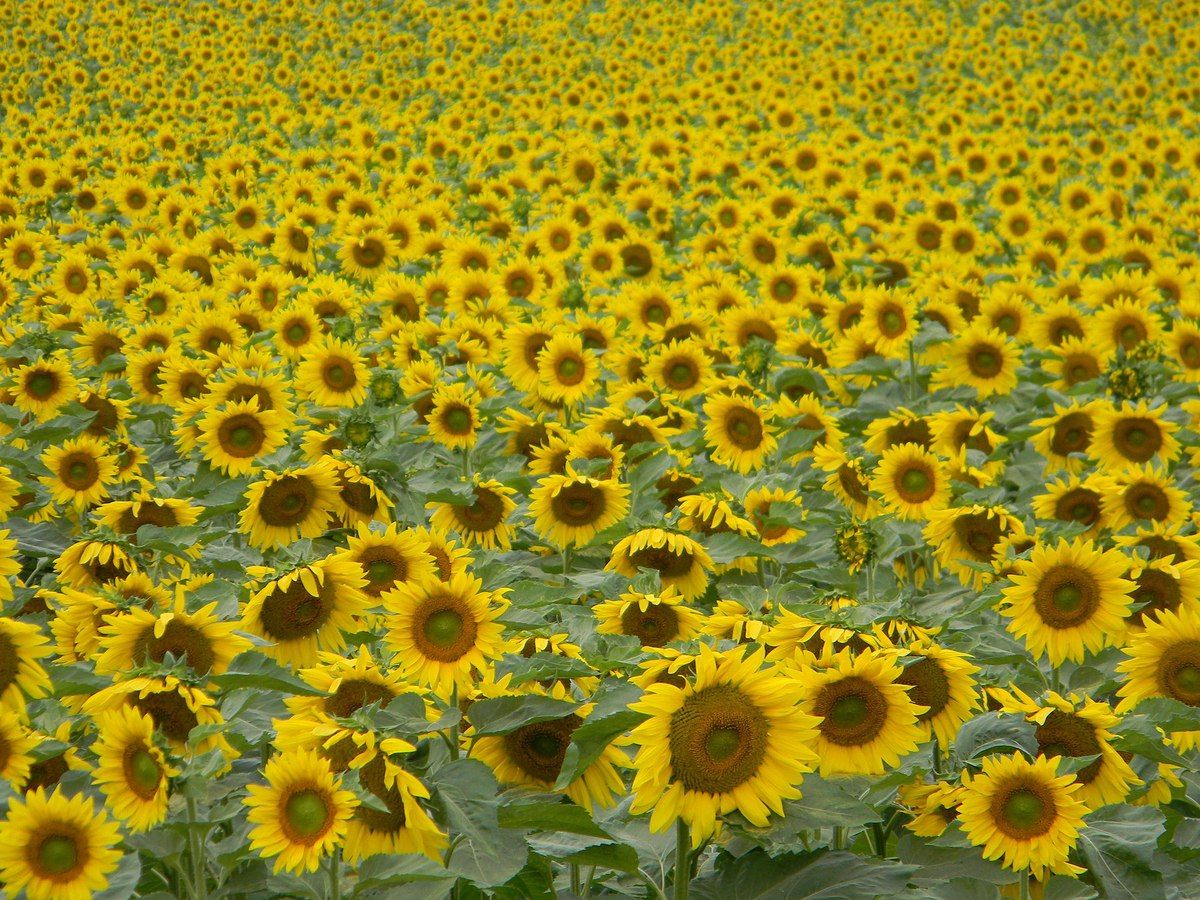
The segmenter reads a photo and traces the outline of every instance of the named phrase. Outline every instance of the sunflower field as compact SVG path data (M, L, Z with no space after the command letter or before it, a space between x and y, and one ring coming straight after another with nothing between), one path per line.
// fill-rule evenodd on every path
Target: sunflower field
M1200 3L1105 0L838 0L772 3L749 0L9 0L0 70L0 894L14 900L453 898L1086 900L1200 898Z

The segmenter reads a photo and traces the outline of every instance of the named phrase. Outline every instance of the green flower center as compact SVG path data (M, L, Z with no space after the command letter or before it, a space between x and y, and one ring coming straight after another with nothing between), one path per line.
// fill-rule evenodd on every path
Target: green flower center
M39 398L44 398L50 396L54 391L56 387L56 380L50 373L44 372L37 372L30 377L27 383L28 392L32 395Z
M69 871L75 867L78 861L78 849L74 838L62 835L51 835L42 841L38 850L38 857L39 867L43 873L54 875L60 875Z
M324 830L330 815L328 807L324 799L315 790L303 790L293 795L287 800L285 814L289 825L302 838L314 838Z
M1022 829L1028 829L1033 827L1043 815L1045 811L1044 801L1036 794L1027 790L1017 790L1004 803L1004 816L1009 823Z
M866 719L869 711L867 702L864 698L856 695L848 695L836 700L827 717L837 726L843 728L854 728L862 724Z
M1078 587L1072 584L1064 584L1054 590L1052 597L1052 602L1057 609L1064 612L1071 612L1078 608L1083 598L1083 594Z
M149 751L143 748L136 751L129 760L129 771L130 777L136 787L146 792L156 791L161 779L161 770L157 762Z
M233 429L230 434L230 441L235 447L242 448L250 447L255 438L254 430L246 426L240 426Z
M911 494L920 494L928 490L930 486L930 478L928 473L921 469L913 468L904 472L901 479L901 484L905 491Z
M464 434L471 430L471 418L470 414L467 410L460 408L456 408L449 411L446 416L445 420L448 430L456 434Z
M1200 668L1193 666L1186 666L1177 670L1175 678L1178 685L1183 691L1189 694L1200 693Z
M716 762L720 762L728 758L738 749L740 742L740 736L738 730L734 728L716 728L709 733L705 741L705 749L710 758Z
M463 630L463 619L457 611L450 609L445 609L433 614L426 619L423 628L425 637L434 645L443 648L453 646L459 639Z

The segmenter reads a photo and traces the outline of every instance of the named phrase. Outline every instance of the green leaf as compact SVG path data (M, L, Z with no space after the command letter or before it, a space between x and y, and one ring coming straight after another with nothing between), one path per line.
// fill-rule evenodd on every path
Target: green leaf
M993 712L977 716L965 723L959 730L956 741L956 752L961 760L974 760L993 753L1010 753L1020 750L1032 756L1037 753L1038 746L1033 725L1020 716L999 714Z
M944 847L936 845L924 838L907 832L898 837L897 854L900 861L921 867L913 876L913 881L918 884L932 884L953 879L966 879L994 884L1008 884L1017 880L1016 873L1003 868L1000 863L983 859L977 848Z
M224 692L241 689L279 692L296 695L323 696L325 692L315 689L277 664L257 650L249 650L235 657L227 671L210 679Z
M1102 895L1107 898L1133 900L1163 895L1162 876L1155 865L1154 851L1165 826L1164 813L1152 807L1121 805L1109 805L1088 816L1080 833L1078 847L1080 854Z
M516 832L499 827L497 796L499 787L490 769L477 759L458 759L450 762L429 774L428 779L452 840L458 838L448 869L482 887L491 887L506 882L524 867L528 853L525 840Z
M138 853L127 853L121 858L116 870L108 875L108 883L105 889L92 895L93 900L124 900L137 894L135 888L140 880L142 871L141 859Z
M637 872L639 865L637 852L629 845L576 834L555 833L529 838L529 845L532 850L550 858L578 865L594 865L629 873Z
M527 658L520 656L508 656L497 665L497 676L512 674L512 685L518 685L530 681L563 680L584 677L593 677L601 674L584 661L546 652L538 652Z
M804 847L799 832L833 826L857 826L882 820L882 816L874 809L838 784L813 774L806 776L801 786L802 796L799 800L785 801L783 817L774 817L766 828L754 827L740 818L735 819L738 831L773 855L800 851Z
M530 695L513 697L488 698L472 703L468 711L468 718L477 735L481 736L511 733L524 725L563 718L576 712L582 704L564 701L549 697Z
M915 866L864 858L848 852L819 851L809 854L793 854L773 859L762 849L755 849L731 861L718 860L718 873L713 877L693 881L691 894L699 900L754 900L758 898L786 898L790 900L857 900L900 893L906 890Z
M112 685L111 679L95 674L91 667L80 663L72 663L65 665L53 665L46 668L54 688L55 696L62 697L80 695L89 695Z
M515 803L500 807L498 813L499 824L501 828L555 831L611 839L610 835L594 822L588 811L572 803L560 802L531 802L527 803Z
M1134 710L1137 714L1146 716L1158 727L1167 732L1200 730L1200 707L1193 707L1173 699L1162 697L1153 697L1140 702Z
M564 789L590 766L617 736L636 726L646 719L646 715L627 708L641 697L641 689L629 682L605 681L594 696L595 706L589 716L574 732L564 758L564 762L555 789Z

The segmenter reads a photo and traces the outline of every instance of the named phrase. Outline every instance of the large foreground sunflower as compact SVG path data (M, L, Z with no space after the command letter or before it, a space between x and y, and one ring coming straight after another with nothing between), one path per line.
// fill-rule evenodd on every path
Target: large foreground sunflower
M1069 543L1063 539L1053 547L1043 544L1036 544L1029 559L1017 561L1017 572L1003 593L1001 613L1010 618L1008 630L1022 640L1035 658L1045 655L1056 666L1067 660L1082 662L1086 652L1097 653L1104 647L1118 643L1124 630L1134 584L1122 577L1128 566L1128 559L1118 551L1097 549L1090 541L1077 540Z
M960 821L969 840L982 848L986 859L1001 859L1006 867L1018 871L1028 868L1040 881L1047 873L1078 874L1085 871L1068 863L1069 850L1076 844L1086 806L1078 797L1081 787L1073 774L1057 775L1058 759L1044 757L1031 761L1017 753L1007 757L989 756L984 758L982 773L965 779L959 810Z
M799 785L816 760L813 750L817 720L795 708L799 700L799 685L773 668L765 667L762 649L745 656L740 648L719 654L704 646L696 659L694 680L680 684L660 682L651 685L632 709L650 717L632 731L632 742L637 744L631 813L651 811L650 829L659 832L681 817L690 827L693 846L697 846L717 830L717 816L737 811L754 825L767 826L770 813L783 814L783 800L800 798Z
M358 805L358 799L350 791L342 790L327 761L313 751L292 751L275 757L268 762L264 771L268 785L248 785L245 803L249 807L248 820L255 826L250 833L251 847L265 857L275 857L274 871L312 872L319 866L322 859L339 846L345 837L348 821Z
M1200 612L1194 607L1182 607L1178 610L1161 612L1156 620L1147 620L1145 629L1133 636L1124 650L1127 657L1117 668L1127 679L1117 693L1122 699L1117 709L1121 712L1134 708L1141 701L1151 697L1167 697L1194 707L1200 707ZM1172 732L1172 741L1183 750L1188 750L1200 743L1200 731Z
M91 799L81 794L68 798L57 789L49 797L40 786L22 799L10 798L7 816L0 830L5 837L0 843L0 881L10 896L15 896L23 890L30 900L86 900L107 887L109 874L116 868L122 854L116 847L120 839L117 827L104 812L95 810Z

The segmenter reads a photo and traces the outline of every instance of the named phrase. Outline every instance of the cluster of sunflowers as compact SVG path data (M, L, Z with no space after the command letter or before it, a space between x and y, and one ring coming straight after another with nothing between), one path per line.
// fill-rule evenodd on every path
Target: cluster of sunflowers
M15 898L636 896L1187 897L1200 877L1200 510L1200 220L1196 2L1140 10L1131 0L974 4L849 0L814 5L650 2L339 3L28 0L0 42L0 697L0 886Z

